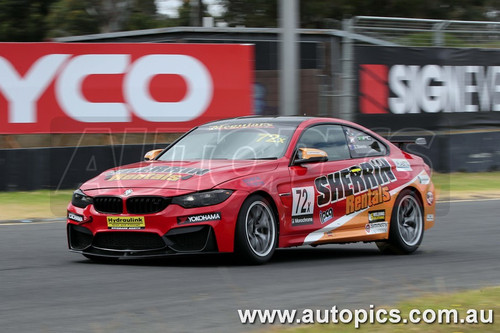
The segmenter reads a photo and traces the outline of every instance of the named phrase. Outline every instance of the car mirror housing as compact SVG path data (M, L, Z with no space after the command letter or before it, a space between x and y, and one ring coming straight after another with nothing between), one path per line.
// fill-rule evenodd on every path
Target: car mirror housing
M147 161L153 160L164 150L162 149L157 149L149 151L144 155L144 160Z
M328 161L328 154L324 151L319 149L313 148L299 148L297 152L296 157L293 164L298 165L310 163L316 163Z

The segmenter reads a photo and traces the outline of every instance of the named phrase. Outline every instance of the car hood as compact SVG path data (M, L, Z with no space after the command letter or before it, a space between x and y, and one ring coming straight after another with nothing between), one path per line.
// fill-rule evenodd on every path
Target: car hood
M170 189L196 191L205 189L209 189L222 183L236 178L271 171L277 168L278 164L277 160L202 160L200 161L178 162L152 161L135 163L108 170L102 173L98 176L88 181L81 186L81 190L87 190L121 188L141 188Z

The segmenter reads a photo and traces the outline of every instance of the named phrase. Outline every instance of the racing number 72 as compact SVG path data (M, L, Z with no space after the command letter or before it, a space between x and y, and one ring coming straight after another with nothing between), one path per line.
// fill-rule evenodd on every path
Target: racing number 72
M293 188L292 191L293 197L292 216L301 216L306 215L313 214L314 206L314 189L311 185L306 187L301 187Z
M296 189L296 193L298 198L298 202L297 202L295 214L303 214L308 212L309 207L305 207L308 202L308 194L306 188L301 188L303 189ZM300 211L299 213L299 209L300 207Z

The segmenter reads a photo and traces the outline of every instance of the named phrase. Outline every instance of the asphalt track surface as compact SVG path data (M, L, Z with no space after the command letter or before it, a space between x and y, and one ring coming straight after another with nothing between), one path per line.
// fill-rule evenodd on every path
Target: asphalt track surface
M231 256L208 256L180 257L151 261L127 262L114 265L94 264L77 254L69 253L66 248L65 227L63 222L0 224L0 332L236 332L260 329L264 327L240 324L236 309L302 309L306 308L329 309L335 304L340 308L369 308L370 303L377 306L392 304L407 297L429 292L442 292L500 284L500 200L484 201L442 203L438 204L437 225L426 233L420 250L412 256L385 256L380 254L374 244L357 244L299 248L279 250L268 265L251 267L238 265Z

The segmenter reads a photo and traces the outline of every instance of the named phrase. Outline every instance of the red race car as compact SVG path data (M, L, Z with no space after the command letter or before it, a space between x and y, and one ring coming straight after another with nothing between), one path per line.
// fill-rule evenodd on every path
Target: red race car
M214 122L194 128L164 150L154 150L145 155L146 161L111 169L88 181L74 192L67 214L67 236L70 250L97 261L112 261L121 258L142 258L184 253L219 252L236 252L249 263L264 263L271 258L276 248L362 241L374 241L383 252L412 253L420 246L425 230L433 226L435 218L434 187L430 178L430 169L420 157L407 153L394 144L365 128L350 122L329 118L289 117L245 117Z

